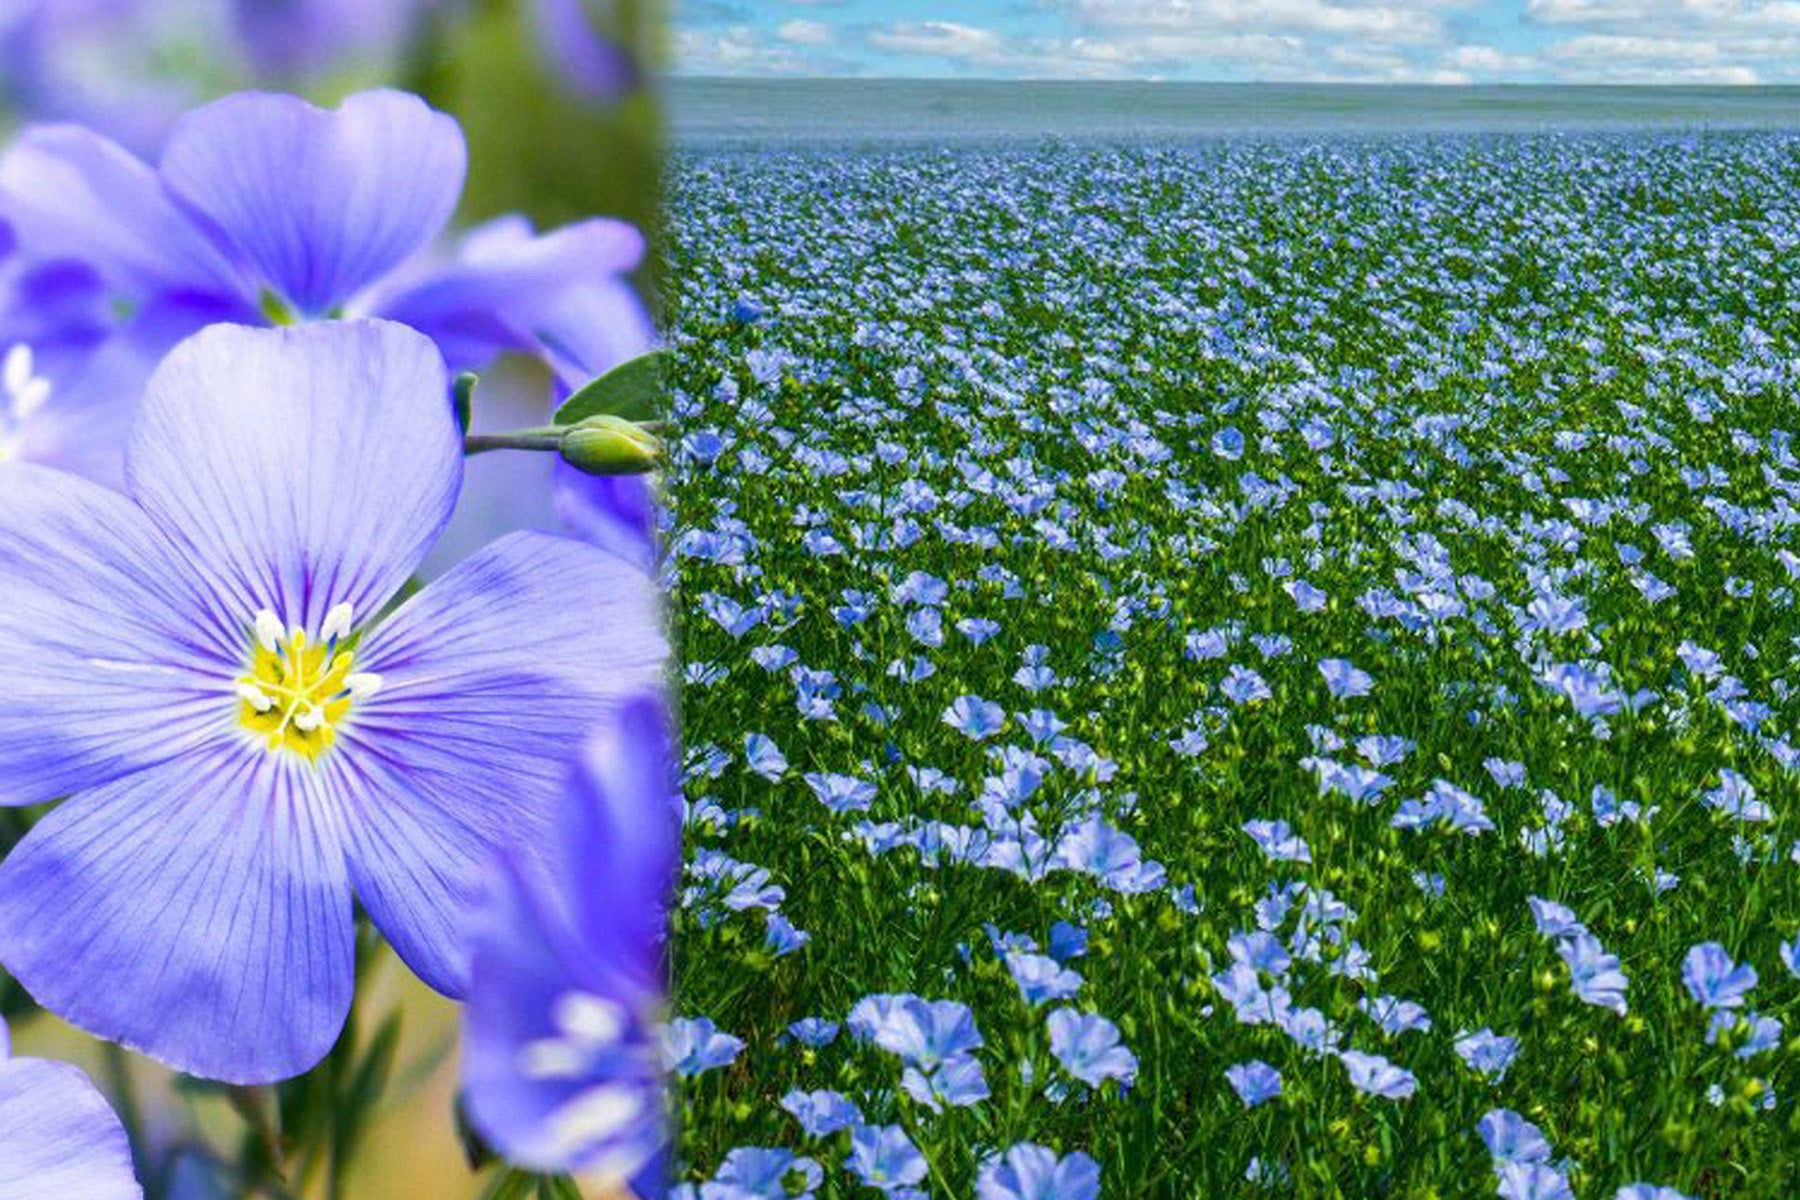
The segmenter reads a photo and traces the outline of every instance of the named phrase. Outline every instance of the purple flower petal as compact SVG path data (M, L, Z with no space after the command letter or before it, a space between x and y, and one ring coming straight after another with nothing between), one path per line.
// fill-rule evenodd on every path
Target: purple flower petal
M270 1083L308 1070L331 1048L349 1009L352 987L353 929L349 888L336 830L304 761L265 754L235 739L86 793L49 812L0 866L0 961L43 1006L97 1036L120 1042L189 1073L236 1083Z
M631 954L659 959L650 949L661 944L679 859L682 804L676 769L676 734L661 703L639 698L625 705L586 746L575 782L574 802L563 804L559 843L572 849L560 886L576 905L576 915L590 945L616 946L620 951L607 968L633 974Z
M164 183L177 202L209 223L242 258L259 283L306 315L323 315L341 306L434 239L452 215L466 174L467 152L458 123L408 93L382 90L353 94L331 112L291 96L247 92L224 98L184 116L171 134L160 164Z
M535 326L537 340L545 347L552 370L563 387L572 390L626 361L652 350L656 344L655 331L648 314L635 290L623 278L598 278L586 286L570 291L556 308L541 315Z
M30 127L0 156L0 217L10 223L17 241L35 260L68 259L89 264L111 287L135 296L168 292L233 290L237 274L213 244L169 198L153 169L108 139L76 125Z
M629 51L603 36L594 22L594 6L583 0L533 0L532 9L545 55L569 87L599 103L615 103L640 82L641 73Z
M649 569L654 565L656 498L649 476L591 476L560 463L556 479L555 503L557 514L571 535Z
M622 277L641 266L646 247L643 235L628 223L602 218L586 220L538 236L523 218L509 217L493 221L470 233L452 264L423 272L370 301L372 311L422 330L439 342L453 370L479 369L504 352L546 353L546 332L581 349L617 343L620 350L605 366L638 355L654 345L654 331L641 301ZM570 386L584 382L602 368L590 365Z
M133 1178L130 1147L121 1123L82 1072L73 1066L34 1059L5 1059L5 1026L0 1023L0 1195L12 1200L141 1200L142 1192Z
M384 62L399 51L412 24L434 0L291 0L234 0L231 11L245 54L258 76L288 80L305 79L343 70L347 62Z
M331 607L347 603L360 625L397 593L448 519L461 481L462 446L449 406L443 362L427 338L389 322L354 321L265 330L215 325L176 347L151 377L127 451L127 476L132 494L191 560L192 569L212 591L217 636L241 651L258 611L269 608L283 623L318 633Z
M432 986L454 997L467 987L466 917L486 863L499 848L543 839L563 789L563 765L588 730L629 695L658 685L667 651L659 627L659 597L653 580L630 564L571 539L516 533L479 552L427 588L371 633L358 653L358 665L382 678L381 692L360 704L344 731L345 769L364 773L355 790L363 799L345 811L352 880L366 909L410 966Z
M541 1170L629 1175L651 1160L666 1139L663 1079L655 1043L654 1015L666 988L661 946L679 858L679 826L671 731L659 704L647 700L630 703L588 748L562 812L562 832L547 873L523 855L506 859L493 897L476 926L475 980L468 1011L465 1076L472 1115L480 1128L512 1159Z
M48 402L23 428L15 453L19 459L74 472L116 488L123 485L123 449L142 389L155 364L155 358L137 339L120 334L60 369L47 364L43 374L53 385Z
M220 716L227 713L235 646L206 642L186 614L199 607L183 581L184 573L144 514L121 495L70 475L16 462L0 468L0 661L5 663L5 686L0 688L0 805L44 802L175 757L214 738Z

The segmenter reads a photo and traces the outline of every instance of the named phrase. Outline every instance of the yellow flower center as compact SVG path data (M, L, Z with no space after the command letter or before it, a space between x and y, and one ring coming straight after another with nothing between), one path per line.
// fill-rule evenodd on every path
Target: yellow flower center
M339 726L357 702L376 693L381 683L379 676L355 671L355 655L349 647L351 618L349 606L340 604L329 613L317 640L298 627L284 631L278 617L266 610L257 615L249 669L235 681L240 724L272 753L287 750L314 761L334 744Z

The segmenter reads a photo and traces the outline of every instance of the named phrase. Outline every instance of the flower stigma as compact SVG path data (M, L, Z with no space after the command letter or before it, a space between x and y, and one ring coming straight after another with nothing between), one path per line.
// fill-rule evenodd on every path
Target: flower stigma
M376 673L356 672L352 633L353 614L350 606L342 603L329 611L316 640L299 627L284 630L281 620L269 609L258 611L253 624L254 635L249 670L235 682L234 691L240 702L239 722L272 753L285 750L314 761L335 743L337 729L356 703L378 693L382 680Z
M44 405L52 391L50 381L36 375L33 351L27 344L16 344L9 349L0 361L0 463L5 462L15 454L23 437L23 427Z

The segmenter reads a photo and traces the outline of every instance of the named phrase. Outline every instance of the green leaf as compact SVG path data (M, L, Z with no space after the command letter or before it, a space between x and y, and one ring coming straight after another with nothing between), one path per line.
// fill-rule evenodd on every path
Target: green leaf
M557 412L554 419L558 425L573 425L593 416L612 415L635 421L653 420L661 413L663 393L663 366L668 352L660 350L629 360L589 383L568 399Z
M334 1171L351 1161L383 1096L398 1049L402 1018L401 1012L395 1011L387 1017L371 1041L368 1049L338 1100L336 1112Z
M493 1178L482 1193L481 1200L530 1200L538 1182L538 1176L514 1169L504 1169Z

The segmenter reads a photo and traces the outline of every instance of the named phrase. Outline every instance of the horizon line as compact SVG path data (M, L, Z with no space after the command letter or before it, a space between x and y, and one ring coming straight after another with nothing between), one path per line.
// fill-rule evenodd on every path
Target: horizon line
M1111 86L1305 87L1361 89L1417 88L1452 91L1494 88L1699 91L1789 91L1800 93L1800 82L1636 82L1505 80L1488 81L1291 79L1254 80L1143 78L1101 78L1073 76L870 75L810 75L689 73L676 69L665 73L664 82L794 83L954 83L1007 85L1030 84L1069 84Z

